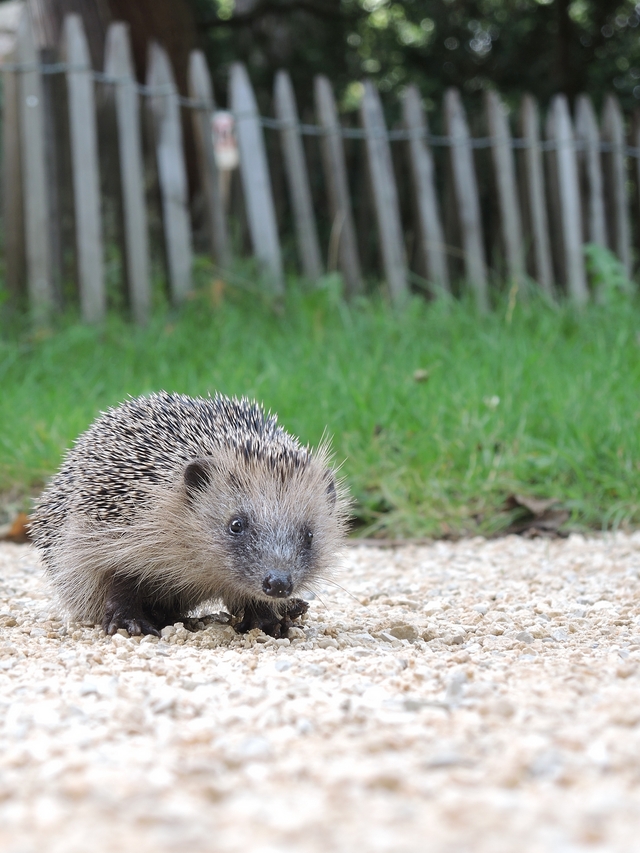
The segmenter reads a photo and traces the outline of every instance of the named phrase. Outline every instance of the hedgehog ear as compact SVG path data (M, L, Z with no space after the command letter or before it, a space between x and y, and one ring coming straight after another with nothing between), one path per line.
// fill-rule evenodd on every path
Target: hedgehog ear
M334 479L332 477L329 482L327 487L326 492L331 510L333 510L335 507L337 496L336 488Z
M211 475L211 469L208 460L204 459L194 459L186 467L184 471L184 481L186 489L188 495L192 497L197 493L205 490L210 481Z

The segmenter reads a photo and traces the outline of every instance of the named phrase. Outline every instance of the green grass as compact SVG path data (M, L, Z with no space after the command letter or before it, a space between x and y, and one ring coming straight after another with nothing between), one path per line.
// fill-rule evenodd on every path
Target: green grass
M401 313L376 299L347 306L338 295L335 281L328 278L322 290L290 294L280 313L229 286L218 306L206 287L179 312L159 311L146 329L136 328L113 316L103 328L91 328L66 320L54 333L37 335L6 331L0 341L0 492L32 494L58 466L63 451L100 411L128 396L163 389L191 394L224 393L257 397L278 414L282 423L305 441L317 443L326 427L355 499L360 531L396 537L502 531L514 520L514 511L505 508L505 499L512 493L558 498L571 513L570 526L602 528L640 523L640 307L629 294L617 292L579 314L571 307L552 307L539 298L498 306L490 316L479 317L470 302L426 301L415 297ZM428 372L416 382L415 371Z

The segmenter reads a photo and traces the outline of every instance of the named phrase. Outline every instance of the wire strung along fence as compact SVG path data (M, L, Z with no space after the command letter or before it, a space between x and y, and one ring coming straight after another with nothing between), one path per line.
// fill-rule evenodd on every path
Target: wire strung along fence
M472 116L473 127L485 135L474 136L458 91L445 93L441 135L432 134L417 89L409 85L401 102L398 124L388 130L378 90L365 81L357 126L340 117L329 81L321 75L314 81L315 121L300 121L290 76L281 70L274 81L274 117L261 116L246 69L238 62L230 70L228 102L235 121L240 180L230 181L217 162L211 120L216 107L210 76L202 52L190 56L188 98L178 92L167 53L157 44L150 45L145 86L135 80L127 26L116 22L108 30L103 71L92 70L81 18L67 16L58 53L42 57L27 14L22 15L13 56L3 66L3 222L5 277L11 298L44 322L67 301L77 299L85 322L102 321L110 301L126 301L136 322L145 323L151 311L153 270L162 267L172 299L178 304L190 292L194 246L209 253L223 277L232 260L231 224L242 222L233 250L254 256L264 285L276 296L284 291L285 269L295 265L308 279L317 280L325 270L340 270L348 297L365 291L365 280L382 280L393 303L402 303L414 283L427 282L432 292L455 293L470 286L482 311L490 307L490 281L508 281L512 287L533 279L550 297L564 293L578 304L590 298L583 244L594 243L614 251L629 277L633 274L640 181L640 125L626 120L615 96L606 97L600 123L588 95L578 97L573 118L565 95L554 96L543 124L534 98L523 97L514 138L509 116L497 92L486 92L482 114ZM197 156L196 193L190 191L183 138L184 118L191 122Z

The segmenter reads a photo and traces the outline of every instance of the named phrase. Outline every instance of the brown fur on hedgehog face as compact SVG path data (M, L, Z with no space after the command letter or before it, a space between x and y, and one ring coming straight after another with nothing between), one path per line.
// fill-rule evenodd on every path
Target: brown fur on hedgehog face
M186 516L199 532L194 538L193 544L204 572L210 571L218 588L223 580L224 589L219 593L231 611L236 611L248 600L263 600L275 606L283 599L298 595L319 577L327 574L344 532L342 497L337 491L334 475L328 464L326 448L321 448L314 454L298 454L297 464L270 465L265 459L247 457L230 450L215 457L194 460L184 468L182 492Z

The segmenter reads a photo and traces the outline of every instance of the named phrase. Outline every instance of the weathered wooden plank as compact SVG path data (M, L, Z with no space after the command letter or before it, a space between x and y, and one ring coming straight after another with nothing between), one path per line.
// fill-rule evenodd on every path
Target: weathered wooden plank
M396 185L383 110L378 91L370 80L364 82L364 94L361 105L361 116L366 135L366 145L371 183L384 271L390 294L394 304L402 303L408 295L407 272L401 219Z
M607 240L602 168L600 146L600 136L597 119L590 97L586 95L580 95L576 102L575 129L576 140L584 146L584 150L579 151L579 162L585 177L586 199L585 209L586 217L586 237L588 241L603 246L607 247Z
M132 314L136 322L143 324L149 319L151 300L148 230L144 183L144 174L139 102L134 74L128 24L117 22L111 24L107 32L105 52L105 73L114 80L113 86L115 102L120 170L120 181L124 220L124 235L127 279Z
M515 160L511 143L511 134L503 102L495 91L488 90L485 101L489 130L492 141L491 146L495 175L503 243L508 277L521 285L525 277L524 248L515 167Z
M67 200L69 210L73 209L72 197L71 156L65 157L66 152L70 149L69 128L63 126L63 122L68 120L66 80L62 75L50 74L43 74L41 78L43 95L43 118L45 161L49 210L49 222L50 278L56 304L62 305L63 262L65 255L71 259L69 275L73 280L77 279L76 251L64 253L64 231L65 227L64 204ZM58 62L61 56L57 46L47 46L39 50L40 63L44 65ZM70 234L71 240L66 241L75 247L75 232ZM69 164L67 173L62 170L67 163ZM73 224L66 226L71 229ZM67 218L74 220L73 216Z
M324 131L321 147L324 171L332 223L331 242L337 245L337 254L339 267L344 277L347 295L352 296L362 292L363 285L347 177L344 150L336 105L330 82L324 75L317 75L314 82L314 88L317 118Z
M18 83L17 74L12 71L3 71L2 158L2 196L5 270L5 279L12 307L16 307L21 301L25 274L23 206L19 124L18 119ZM5 57L8 64L15 62L15 55Z
M610 94L605 97L602 119L602 136L604 141L609 143L612 150L604 155L608 168L608 184L610 188L610 204L612 216L612 247L625 269L627 276L631 275L632 264L631 255L631 232L629 216L629 208L626 190L627 169L626 169L624 120L618 99L614 95Z
M281 252L277 226L276 215L263 135L256 100L245 66L241 63L234 63L231 68L230 87L230 100L235 119L240 158L240 167L250 233L255 255L268 275L271 288L276 295L284 292L284 279Z
M553 271L547 212L542 152L540 145L539 118L537 103L531 95L525 95L522 102L520 121L522 137L525 143L523 151L523 161L525 182L524 198L530 231L529 239L531 244L535 278L542 290L551 296L553 292Z
M155 127L156 154L163 212L163 222L170 286L173 300L177 303L183 300L191 288L192 246L188 202L188 193L178 95L171 66L166 51L156 43L151 43L149 54L147 84L158 92L150 98Z
M212 130L212 118L215 106L210 75L204 55L200 50L191 52L189 63L189 89L191 97L203 106L191 110L201 179L203 184L209 239L212 254L219 266L226 268L230 260L230 248L226 217L219 173L215 157Z
M50 271L49 214L44 142L43 98L42 85L35 43L27 8L24 10L18 29L15 52L17 62L26 67L18 72L19 119L22 161L22 178L27 278L27 288L32 316L36 322L45 322L55 306Z
M577 304L584 304L588 299L582 240L582 220L577 160L574 135L567 99L565 95L556 95L552 100L547 119L547 138L556 145L554 161L555 165L555 176L557 181L564 274L569 295Z
M408 144L410 162L416 198L421 246L425 260L428 278L440 289L450 293L450 286L445 247L445 241L435 183L435 173L432 153L425 140L428 133L428 126L417 87L412 84L407 88L402 104L404 125L411 135Z
M285 170L293 213L299 252L304 275L314 281L322 275L322 262L305 156L299 126L299 118L292 84L288 72L281 70L276 75L274 87L274 103L276 116L284 124L280 132Z
M448 89L445 95L445 118L447 133L451 140L450 153L454 186L463 247L466 276L476 295L477 304L482 312L489 309L486 265L478 190L471 142L466 117L459 93L456 89Z
M99 322L104 319L106 311L106 296L104 282L102 228L101 218L94 86L87 42L80 16L71 14L65 17L62 35L62 54L70 68L66 71L70 130L72 174L74 196L77 260L81 313L85 322Z
M636 109L633 114L631 144L640 150L640 110ZM634 206L637 211L640 207L640 157L635 157L635 173L636 195Z

